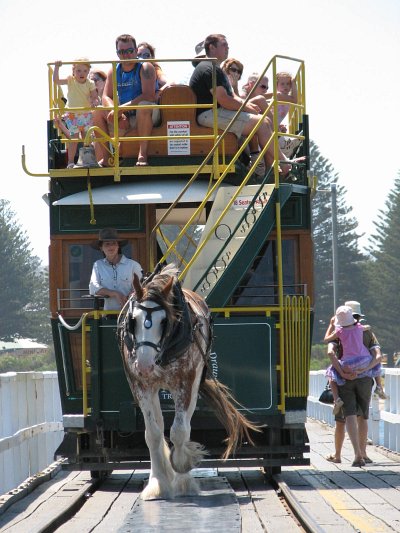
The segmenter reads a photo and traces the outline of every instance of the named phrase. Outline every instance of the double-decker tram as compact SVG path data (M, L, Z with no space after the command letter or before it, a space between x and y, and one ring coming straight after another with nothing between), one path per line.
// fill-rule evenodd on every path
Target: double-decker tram
M307 436L305 427L312 323L313 259L310 219L310 205L313 186L308 167L308 118L306 112L304 63L300 60L276 55L261 73L273 81L274 95L265 114L278 106L275 76L282 63L295 77L298 89L298 104L290 104L287 131L282 133L274 117L274 132L269 142L277 155L280 139L296 140L297 154L307 156L304 164L295 164L286 180L280 179L278 157L261 178L245 162L248 141L228 132L196 124L196 97L188 85L171 85L162 91L160 100L161 120L149 138L149 166L136 166L140 136L134 129L123 137L97 132L110 151L110 167L82 166L67 168L66 151L74 140L66 138L56 126L67 108L52 80L53 64L49 64L48 167L49 191L47 197L50 221L49 277L51 320L66 435L55 456L65 458L63 467L72 470L90 470L96 475L116 469L149 467L149 459L144 437L144 420L128 386L116 337L118 311L105 311L98 298L89 297L88 287L93 264L102 254L90 246L102 228L115 228L127 243L122 252L140 263L148 273L159 263L174 263L179 267L181 284L203 295L213 315L212 373L229 388L248 418L263 427L254 437L255 446L244 442L233 458L221 463L225 431L200 397L192 421L192 439L205 445L209 453L205 464L212 466L234 465L259 466L276 473L284 465L309 465ZM168 390L159 393L167 437L173 414L173 403ZM107 62L115 76L117 62ZM89 129L85 145L92 141ZM23 154L23 167L30 173ZM210 107L216 109L216 98Z

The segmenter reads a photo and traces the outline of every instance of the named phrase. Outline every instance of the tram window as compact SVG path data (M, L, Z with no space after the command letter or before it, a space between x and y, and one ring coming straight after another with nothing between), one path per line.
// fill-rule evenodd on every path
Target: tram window
M93 263L97 260L103 257L102 252L92 248L89 243L65 243L66 248L66 256L68 260L66 275L66 284L63 286L60 305L61 309L91 308L94 305L83 300L81 296L89 294L88 287L92 271ZM131 245L128 244L121 250L126 257L131 258Z
M269 306L278 304L278 273L276 263L276 240L269 240L263 247L255 259L252 266L243 277L232 298L232 305L241 306ZM285 295L303 294L305 288L298 283L297 250L297 238L282 239L282 249L283 291Z
M168 255L167 260L168 263L172 262L178 265L182 265L182 263L187 263L192 257L195 252L204 227L203 225L193 225L189 227L186 234L178 243L176 252L172 252ZM170 225L160 225L161 232L157 236L159 259L164 255L169 246L176 238L183 228L185 224L179 225L168 224Z

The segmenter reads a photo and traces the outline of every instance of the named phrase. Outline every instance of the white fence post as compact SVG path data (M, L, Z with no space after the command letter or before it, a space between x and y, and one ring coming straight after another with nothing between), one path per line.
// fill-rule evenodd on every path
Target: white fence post
M400 452L400 372L400 368L387 368L385 371L385 391L389 398L385 400L385 407L383 411L381 411L381 419L383 420L384 436L384 440L383 445L393 451Z
M14 372L10 372L0 375L1 416L1 422L0 439L13 434L17 431L17 396L16 392L17 374ZM2 454L2 476L0 479L0 491L1 493L10 488L14 487L14 465L19 465L18 454L18 450L11 448L6 448Z
M59 394L57 372L26 372L20 373L10 372L0 376L0 494L14 488L27 478L37 473L53 462L53 455L63 436L61 404Z
M374 396L372 398L370 410L370 415L368 427L368 436L374 444L383 446L393 451L400 452L400 369L389 368L385 368L385 392L389 397L385 400L384 409L380 409L379 399ZM310 377L309 394L307 404L307 415L312 418L319 420L332 426L336 425L332 413L332 405L321 404L318 399L326 384L325 370L310 371ZM383 424L383 443L381 436L381 430Z

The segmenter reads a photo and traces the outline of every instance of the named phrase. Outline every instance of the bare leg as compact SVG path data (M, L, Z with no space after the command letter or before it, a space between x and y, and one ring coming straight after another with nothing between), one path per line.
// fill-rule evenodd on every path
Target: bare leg
M335 403L339 397L339 395L338 386L336 382L332 380L330 380L330 386Z
M345 423L343 422L336 421L335 428L334 438L335 448L335 459L339 461L341 460L341 453L344 441L345 435Z
M106 133L109 133L107 118L107 111L95 110L93 114L93 124L101 129ZM95 142L94 144L96 157L97 161L104 166L108 166L107 162L110 155L104 143L100 142ZM99 137L100 134L95 130L95 136Z
M358 432L359 444L361 455L364 458L368 457L367 456L366 447L367 443L368 431L368 420L365 419L361 416L359 416L357 421L358 423Z
M68 144L68 165L73 165L74 163L75 156L77 151L77 143L73 142L72 142ZM71 139L78 139L80 135L76 134L71 136Z
M259 145L262 150L266 144L267 144L273 133L273 128L271 119L267 117L263 121L256 133ZM284 179L288 175L292 168L290 162L281 150L278 143L277 159L280 161L288 161L288 163L281 163L280 167L281 174ZM274 148L273 142L271 143L265 153L264 159L267 167L272 166L275 159ZM243 135L248 135L260 119L260 115L254 115L245 126L243 130ZM293 161L303 161L305 157L304 156Z
M358 431L357 415L351 415L346 417L346 426L348 433L350 439L353 446L354 454L354 462L362 461L362 456L360 448L359 429Z
M139 137L145 137L150 136L153 128L152 117L152 109L137 109L137 128ZM144 166L148 165L147 158L148 145L149 141L141 141L139 145L139 149L137 165L140 166Z

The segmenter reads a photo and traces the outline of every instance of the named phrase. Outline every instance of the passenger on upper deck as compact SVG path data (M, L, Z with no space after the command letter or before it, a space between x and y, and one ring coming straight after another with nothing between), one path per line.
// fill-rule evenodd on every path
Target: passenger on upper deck
M230 83L232 88L235 95L239 96L238 82L241 78L243 71L243 64L239 61L233 58L229 58L222 63L221 67L223 71L226 75Z
M105 83L107 78L107 76L102 70L94 69L90 71L89 75L89 79L91 79L95 84L96 89L101 103L104 90Z
M204 45L207 58L217 58L216 75L216 96L218 108L217 113L218 126L222 129L226 129L236 112L242 106L243 100L234 94L227 78L219 65L228 57L229 47L225 36L220 34L212 34L205 38ZM261 150L265 147L273 132L271 120L267 117L263 119L260 115L261 110L258 105L248 102L229 131L233 132L238 138L249 135L261 119L262 121L255 135ZM212 62L202 60L196 67L190 79L190 84L197 97L197 104L212 104L213 99L212 92L212 75L213 69ZM197 109L197 119L199 124L208 127L213 127L213 109ZM278 161L287 161L287 163L280 163L281 176L285 178L292 168L289 162L282 152L278 150ZM274 148L272 142L265 152L264 159L267 167L271 166L274 160Z
M127 244L128 240L122 240L115 229L109 228L100 230L98 240L91 243L92 248L103 251L104 258L98 260L94 263L89 286L90 295L105 296L104 310L120 310L126 302L129 295L133 289L133 281L134 273L138 274L140 281L143 277L143 271L141 265L137 262L124 256L122 252L121 248Z
M257 81L260 75L256 72L254 72L248 77L248 81L242 87L242 92L240 95L243 99L246 98L250 91ZM264 94L268 90L269 82L268 77L264 76L257 85L255 89L252 94L252 97L259 96L257 95Z
M141 59L155 59L155 48L147 42L142 42L138 44L137 58ZM158 63L152 63L155 68L158 86L157 89L157 100L159 100L160 92L167 84L167 80L163 71L161 67Z
M59 78L59 70L62 65L62 61L56 61L53 76L53 80L56 85L68 85L67 100L68 107L83 107L96 106L98 103L98 96L94 82L88 79L89 70L91 66L86 58L76 59L76 62L72 66L72 75L65 78ZM69 112L65 114L63 118L69 134L69 138L77 139L84 136L89 128L93 125L93 117L92 112L88 111L82 112ZM74 165L74 161L77 149L77 143L73 142L68 145L68 163L67 168L72 168ZM57 124L63 129L59 118Z
M150 105L156 102L156 74L154 66L149 62L142 63L137 61L131 61L137 59L137 49L136 42L133 36L124 33L116 38L116 48L118 56L124 61L117 65L117 81L118 103L120 107L135 105ZM159 121L160 109L138 109L136 110L119 111L119 125L120 135L126 135L129 130L137 128L138 137L147 137L151 135L153 125ZM112 134L114 122L114 110L109 112L97 110L94 116L94 124L104 131ZM114 107L112 68L107 76L102 101L104 107ZM108 151L104 143L95 143L96 156L100 164L108 166ZM139 149L137 165L144 166L148 164L147 157L148 141L142 140L139 144Z

